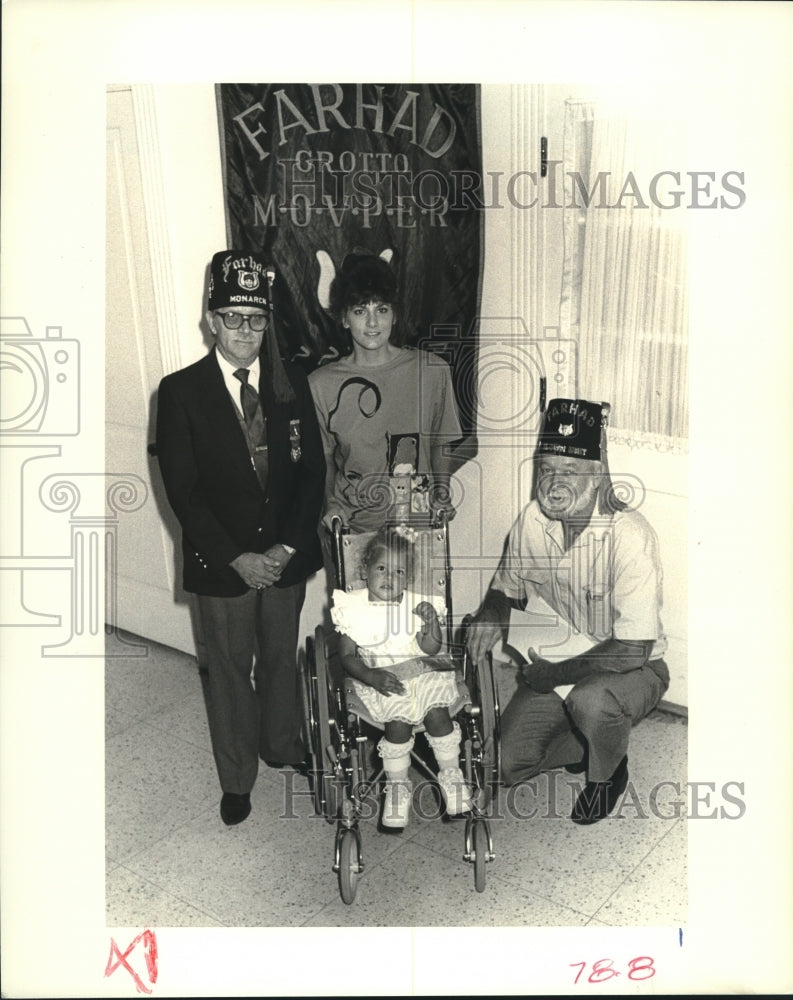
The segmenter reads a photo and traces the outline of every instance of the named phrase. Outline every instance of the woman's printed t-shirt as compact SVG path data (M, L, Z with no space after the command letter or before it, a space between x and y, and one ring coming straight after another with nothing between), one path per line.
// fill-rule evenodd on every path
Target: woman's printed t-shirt
M356 365L350 356L313 371L309 379L328 461L328 485L326 491L328 503L338 507L346 524L358 531L375 530L381 526L394 499L393 486L389 471L425 476L428 492L432 489L431 447L460 439L462 435L456 408L449 366L437 354L404 347L395 358L382 366L366 367Z

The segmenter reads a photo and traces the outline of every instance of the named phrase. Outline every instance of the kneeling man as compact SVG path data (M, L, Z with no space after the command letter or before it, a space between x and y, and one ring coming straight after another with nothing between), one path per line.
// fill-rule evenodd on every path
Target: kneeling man
M545 412L535 459L535 498L524 509L511 529L500 565L468 633L468 652L480 663L498 641L506 639L512 609L524 610L532 593L542 598L573 631L585 636L591 645L582 653L554 663L529 648L529 660L521 669L521 683L502 715L502 777L509 785L529 778L562 765L575 772L586 771L587 782L575 803L571 818L578 824L595 823L611 813L628 783L628 744L631 728L656 706L670 683L664 656L666 645L659 616L662 600L662 572L656 535L642 514L616 499L608 470L605 429L610 406L583 400L554 399ZM565 698L553 689L572 684Z

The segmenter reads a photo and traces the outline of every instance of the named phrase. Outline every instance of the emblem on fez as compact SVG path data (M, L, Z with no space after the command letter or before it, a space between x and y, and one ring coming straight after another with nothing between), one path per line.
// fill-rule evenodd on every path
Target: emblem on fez
M260 282L258 273L251 271L238 271L238 284L243 290L252 291L258 289Z
M573 431L573 424L559 424L559 434L563 436L568 436L572 435Z

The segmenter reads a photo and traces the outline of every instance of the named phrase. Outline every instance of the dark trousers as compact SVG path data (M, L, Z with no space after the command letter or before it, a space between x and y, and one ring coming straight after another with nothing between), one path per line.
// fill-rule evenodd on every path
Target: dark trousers
M206 648L209 685L207 708L212 745L222 791L240 794L250 792L256 780L259 759L296 763L303 762L305 751L302 736L302 715L296 658L300 614L305 596L305 581L291 587L250 590L239 598L197 597L197 607Z
M578 682L564 700L556 693L538 694L521 682L503 713L501 723L501 759L503 779L507 785L528 779L544 771L581 762L587 753L587 781L607 781L627 751L631 728L655 707L668 687L669 677L666 665L661 659L639 669L625 673L598 673Z

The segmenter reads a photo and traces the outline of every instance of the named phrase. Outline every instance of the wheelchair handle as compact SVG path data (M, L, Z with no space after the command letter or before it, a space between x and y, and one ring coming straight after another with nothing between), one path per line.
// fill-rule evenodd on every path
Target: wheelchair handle
M331 520L331 528L333 548L333 556L336 566L337 583L342 590L346 588L346 584L341 546L341 537L344 526L340 516L334 515Z
M434 528L444 528L448 520L448 515L445 508L437 508L433 510L433 516L431 522L431 526Z

